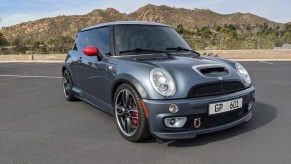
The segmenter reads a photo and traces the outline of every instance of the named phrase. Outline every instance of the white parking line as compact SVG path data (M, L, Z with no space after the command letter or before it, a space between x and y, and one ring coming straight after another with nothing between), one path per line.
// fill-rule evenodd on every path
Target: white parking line
M274 63L263 61L259 61L259 62L267 64L274 65Z
M63 77L51 76L35 76L21 75L0 75L0 77L14 77L29 78L50 78L59 79Z

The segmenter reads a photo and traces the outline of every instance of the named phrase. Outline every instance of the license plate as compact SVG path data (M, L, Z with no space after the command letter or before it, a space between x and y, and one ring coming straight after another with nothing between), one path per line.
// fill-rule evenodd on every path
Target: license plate
M210 115L226 112L238 109L242 107L242 100L243 102L242 98L238 99L237 99L229 101L215 103L209 104L209 115Z

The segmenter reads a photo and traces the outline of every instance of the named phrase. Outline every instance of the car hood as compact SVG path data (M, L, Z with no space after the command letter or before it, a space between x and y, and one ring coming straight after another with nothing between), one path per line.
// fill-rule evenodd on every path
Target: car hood
M197 57L177 56L173 56L169 58L152 59L140 60L139 61L139 62L148 64L153 66L154 67L158 67L164 69L169 72L172 76L181 78L183 78L178 75L184 75L182 76L186 79L192 79L191 77L195 78L196 79L200 79L199 77L205 78L205 75L201 73L201 69L212 68L221 68L221 67L225 68L230 72L228 76L225 76L222 73L221 76L220 76L218 72L217 77L218 77L224 76L223 77L234 78L234 77L230 76L229 75L230 75L233 74L237 75L237 71L235 70L234 66L217 58L205 57ZM217 80L217 78L215 78L211 80ZM236 77L240 77L238 76L234 76Z
M188 93L192 87L203 84L208 83L212 83L226 81L240 81L245 85L238 74L234 66L234 65L224 61L223 59L208 57L193 57L177 56L173 56L169 58L152 59L138 60L138 62L145 63L151 65L156 68L161 68L169 72L175 81L176 87L176 92L172 98L187 98ZM216 68L224 68L228 73L224 72L224 73L217 72ZM205 70L206 73L214 69L214 73L207 74L201 73Z
M230 61L225 59L217 58L206 56L197 57L185 56L178 56L173 55L168 57L164 55L162 56L156 55L148 56L144 55L140 57L134 57L118 58L119 60L117 67L117 74L121 75L124 74L128 74L136 79L143 87L148 94L150 99L176 99L187 98L190 90L194 87L208 83L219 83L225 81L238 81L242 83L246 88L248 84L245 84L238 74L235 68L235 62ZM170 73L174 80L175 81L176 91L174 95L169 97L165 97L156 92L152 86L150 82L150 71L154 68L160 68L165 70ZM222 67L226 68L229 72L229 74L216 74L215 69L214 73L207 74L207 77L205 74L201 73L201 69L216 68L218 67ZM208 77L209 74L212 77Z
M141 60L141 62L147 63L150 64L166 69L180 69L185 70L185 68L190 68L190 70L192 66L214 64L222 64L222 65L227 64L221 61L209 58L203 57L196 57L178 56L171 56L170 58L166 58L154 59Z

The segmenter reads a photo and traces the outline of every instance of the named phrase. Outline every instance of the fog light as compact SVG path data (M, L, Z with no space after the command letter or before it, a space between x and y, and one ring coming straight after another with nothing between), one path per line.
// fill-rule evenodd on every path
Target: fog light
M169 107L169 111L172 113L177 113L179 109L177 105L175 104L171 104Z
M176 119L171 119L170 122L171 125L174 125L176 123Z
M166 126L166 127L175 128L179 128L184 126L187 120L187 118L185 117L173 117L169 118L165 118L164 121L164 122Z
M251 110L253 107L254 101L253 100L249 102L248 105L248 110Z

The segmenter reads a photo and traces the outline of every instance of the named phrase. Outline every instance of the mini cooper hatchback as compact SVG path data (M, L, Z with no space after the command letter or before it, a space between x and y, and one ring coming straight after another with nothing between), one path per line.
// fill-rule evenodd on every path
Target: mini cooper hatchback
M255 98L255 90L251 83L250 75L241 64L224 59L201 55L190 47L174 29L167 25L158 23L134 22L110 22L112 23L99 24L79 31L73 48L69 52L62 69L64 94L66 99L70 101L80 99L114 116L118 130L123 137L130 141L139 141L152 136L158 139L182 139L193 138L200 134L213 132L229 128L250 120L252 116L252 110Z

